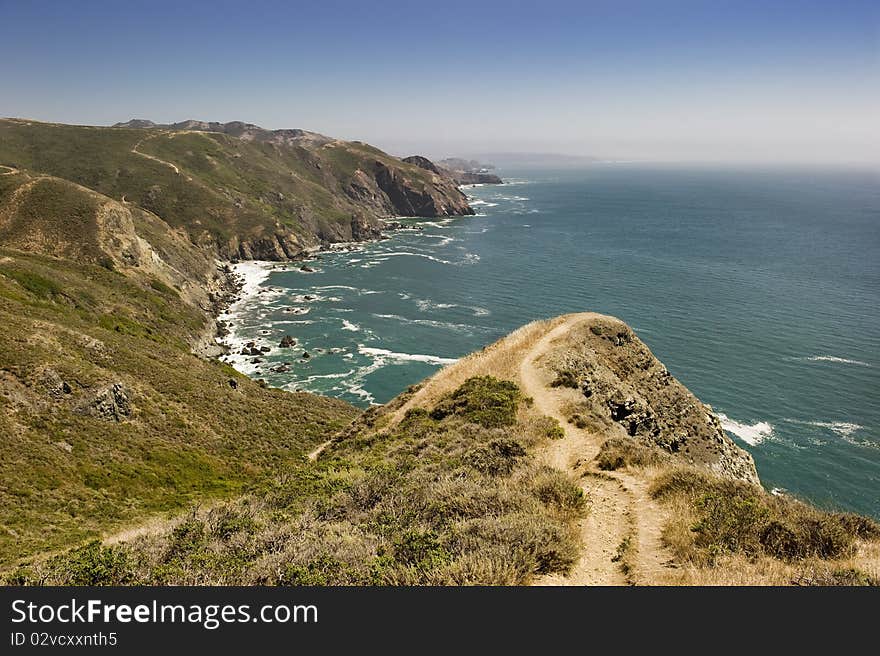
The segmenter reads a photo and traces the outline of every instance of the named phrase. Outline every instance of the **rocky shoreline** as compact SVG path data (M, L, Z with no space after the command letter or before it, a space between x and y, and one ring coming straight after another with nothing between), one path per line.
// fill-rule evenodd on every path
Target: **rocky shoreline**
M309 263L319 260L322 254L342 250L352 250L366 243L392 238L385 232L403 229L408 226L394 220L384 220L381 230L360 234L360 239L344 242L331 242L315 247L305 248L297 254L285 260L236 259L217 262L217 272L209 290L210 307L206 310L210 320L204 331L196 339L192 351L203 358L218 359L233 352L234 346L227 339L231 333L232 318L228 316L232 306L259 293L257 287L265 278L249 283L247 275L236 269L247 262L271 270L292 267L299 263L301 272L309 273L315 271ZM245 345L249 355L257 357L266 353L255 344ZM297 343L292 336L285 336L286 344L279 344L278 348L289 348ZM247 290L250 285L254 290Z
M379 227L352 218L352 241L324 241L318 246L307 246L297 243L295 248L287 248L283 241L276 238L267 241L262 249L244 248L244 244L237 244L231 249L220 249L220 256L228 255L227 259L217 260L217 274L211 284L209 293L210 307L206 310L210 320L206 328L196 339L193 346L193 352L203 358L219 359L232 353L234 347L229 341L231 318L223 318L235 304L245 300L252 295L246 291L248 284L247 277L236 271L236 267L245 262L264 263L266 267L278 268L302 263L300 269L306 273L314 271L308 263L319 259L323 253L356 248L363 244L392 238L386 233L411 227L393 219L382 219ZM263 354L255 344L245 346L247 353L240 354L258 358ZM468 198L463 190L473 183L457 183L456 188L463 197ZM465 216L474 212L467 204L468 212L457 216ZM268 253L270 257L257 257L262 253ZM296 340L290 336L285 336L290 338L295 345Z

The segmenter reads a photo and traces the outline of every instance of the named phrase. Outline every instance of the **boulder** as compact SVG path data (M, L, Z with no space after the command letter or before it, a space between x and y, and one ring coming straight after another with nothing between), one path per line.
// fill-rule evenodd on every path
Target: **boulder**
M132 413L132 407L127 388L121 383L117 382L99 390L93 397L76 408L76 413L92 416L103 420L120 422L130 417Z

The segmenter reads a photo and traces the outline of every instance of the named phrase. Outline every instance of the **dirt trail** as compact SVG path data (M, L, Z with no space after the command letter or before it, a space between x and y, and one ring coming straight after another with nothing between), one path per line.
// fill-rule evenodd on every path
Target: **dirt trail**
M577 478L589 501L589 513L580 523L583 551L580 559L567 576L556 575L543 577L536 581L536 585L616 585L661 583L669 557L661 544L662 511L647 494L647 481L627 472L600 472L593 463L605 438L570 425L562 409L565 391L550 387L551 374L540 367L540 360L553 346L554 341L564 336L575 324L597 316L588 314L568 315L564 321L545 334L522 359L519 371L520 384L524 393L534 399L534 407L540 412L558 420L566 435L545 448L543 455L549 465L573 474Z
M143 139L142 139L135 144L131 150L132 153L150 159L173 169L176 174L180 176L180 170L176 165L172 163L149 154L144 153L138 150L138 148L145 140L153 138L158 135L152 135Z
M312 451L307 454L308 460L313 461L317 459L321 454L325 450L332 444L332 440L327 440L321 444Z

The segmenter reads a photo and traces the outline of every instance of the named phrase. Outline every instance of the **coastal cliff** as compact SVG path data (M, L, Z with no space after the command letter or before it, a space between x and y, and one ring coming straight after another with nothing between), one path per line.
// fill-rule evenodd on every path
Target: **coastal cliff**
M193 243L226 260L239 259L290 260L325 244L378 238L387 220L398 216L434 217L473 214L456 181L389 155L365 143L344 141L303 130L267 130L245 122L217 123L188 121L160 126L140 118L111 128L52 124L19 119L1 119L0 124L0 163L14 170L66 180L158 217L174 230L182 230Z

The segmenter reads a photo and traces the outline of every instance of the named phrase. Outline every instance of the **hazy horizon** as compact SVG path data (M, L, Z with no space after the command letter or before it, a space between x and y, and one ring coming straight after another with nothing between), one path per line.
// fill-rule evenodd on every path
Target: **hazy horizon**
M486 2L473 6L453 1L435 7L393 2L374 7L330 0L309 8L274 2L189 4L183 8L163 1L140 5L92 2L85 6L54 2L13 3L0 0L0 72L4 81L0 115L99 126L140 117L163 123L189 119L251 122L270 129L303 128L338 137L366 141L396 154L425 154L434 157L488 153L543 153L651 161L877 163L880 159L880 9L872 2L681 2L668 6L653 2L515 3Z

